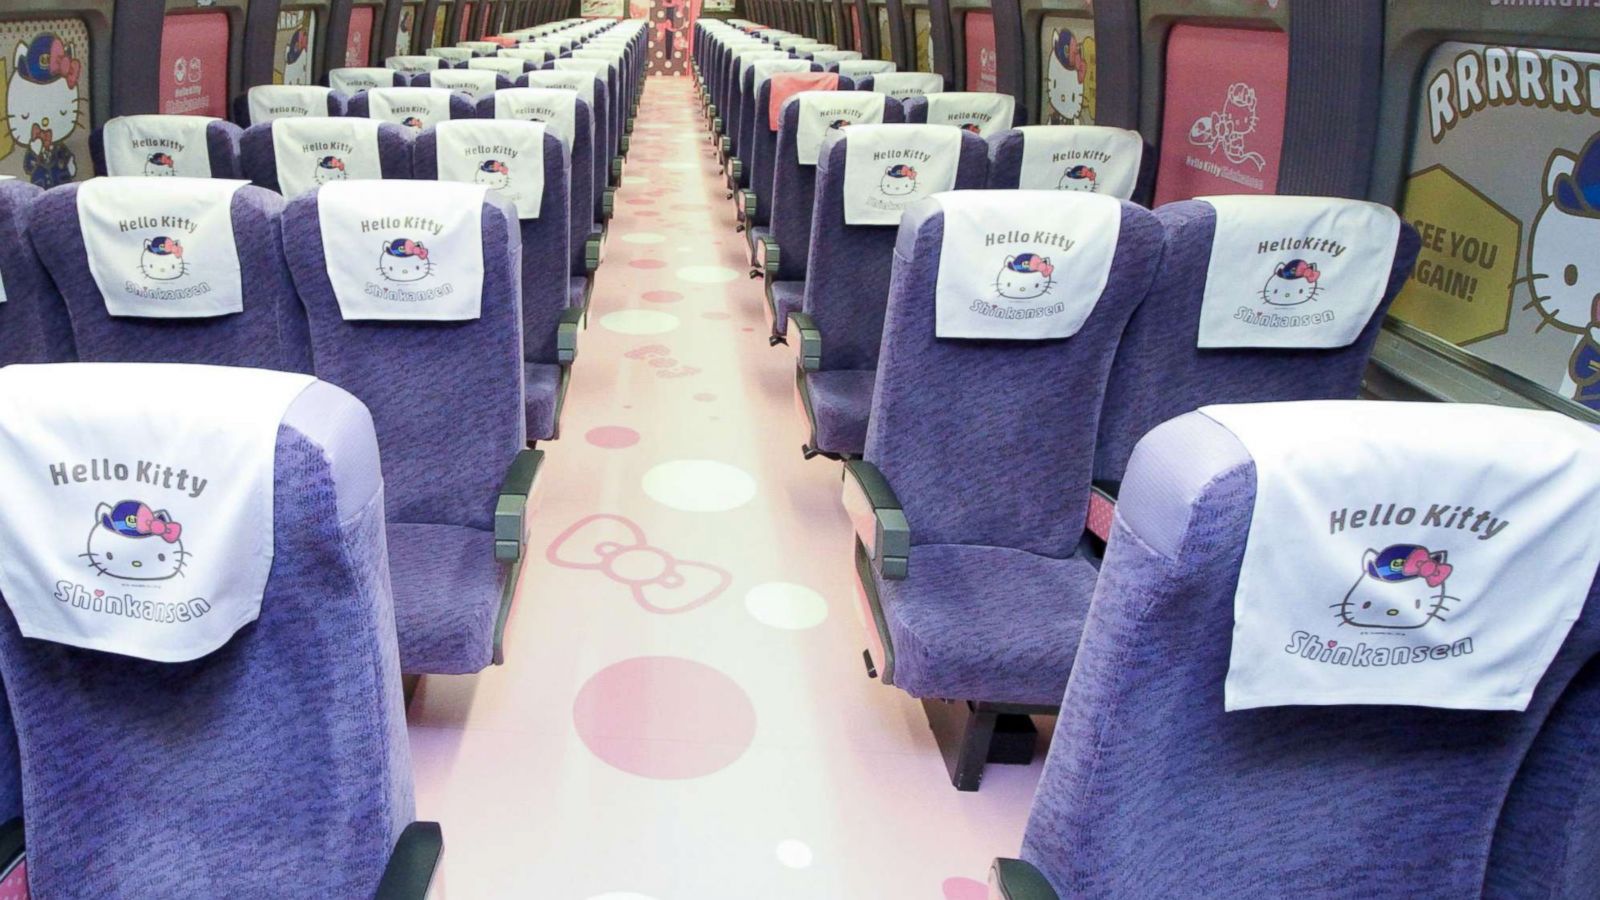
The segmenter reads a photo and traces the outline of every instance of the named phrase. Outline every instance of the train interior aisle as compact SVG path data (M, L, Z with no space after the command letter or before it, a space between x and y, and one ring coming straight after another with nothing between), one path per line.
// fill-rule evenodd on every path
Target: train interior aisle
M690 79L654 76L647 80L559 442L549 455L530 538L537 558L524 569L506 640L506 663L469 678L424 678L408 712L421 818L441 821L450 844L441 869L449 898L535 896L629 900L889 897L982 900L991 847L1018 843L1040 765L990 767L980 793L951 791L942 760L918 703L865 677L859 643L849 523L841 507L838 470L802 459L790 357L766 347L760 282L749 279L743 237L736 232Z

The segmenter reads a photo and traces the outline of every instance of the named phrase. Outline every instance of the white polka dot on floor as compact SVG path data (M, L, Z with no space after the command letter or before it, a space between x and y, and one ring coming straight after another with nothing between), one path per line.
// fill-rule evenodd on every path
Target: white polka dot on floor
M646 494L659 503L678 510L693 512L716 512L734 509L748 503L756 495L756 483L753 477L741 468L715 460L676 460L655 465L642 478L642 488Z
M794 869L801 869L809 867L813 860L813 852L807 844L795 839L787 839L780 842L775 849L775 855L784 866Z
M772 582L755 586L745 595L744 602L747 612L760 623L775 628L787 630L803 630L815 627L827 619L828 611L827 602L821 594L803 585L781 582Z
M598 321L601 326L612 332L631 335L649 335L665 333L678 329L680 322L678 317L669 313L651 310L621 310L603 315Z

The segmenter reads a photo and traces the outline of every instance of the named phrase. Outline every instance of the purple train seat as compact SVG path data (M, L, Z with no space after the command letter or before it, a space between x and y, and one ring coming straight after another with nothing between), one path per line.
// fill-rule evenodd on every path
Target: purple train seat
M527 73L516 81L515 87L575 90L588 109L588 118L592 124L588 138L589 150L584 156L589 162L589 193L592 197L591 224L605 225L611 217L614 191L610 186L607 151L610 119L607 93L603 79L582 70L565 70L542 69ZM485 109L480 101L479 116L486 118L494 117L494 109Z
M567 249L570 233L569 163L564 142L552 131L537 129L542 132L543 188L536 217L519 217L521 257L522 327L524 358L527 440L531 442L559 438L561 413L577 351L577 337L584 309L570 303L569 286L570 259ZM413 161L417 178L439 178L437 127L423 132L415 143ZM510 120L477 120L480 125L504 130L495 144L516 149L519 140L516 130L533 128L531 124ZM498 160L490 159L481 164L493 167Z
M1106 284L1087 319L1071 337L1045 340L952 339L936 337L936 298L947 211L935 199L908 209L900 227L866 430L864 458L845 463L845 505L855 525L858 581L869 627L869 655L883 681L922 699L958 790L977 790L986 761L1024 761L1031 756L1032 728L1017 714L1053 710L1073 668L1073 653L1098 575L1093 560L1080 546L1091 468L1096 419L1117 341L1156 273L1163 238L1159 223L1143 208L1124 202L1098 214L1120 217L1119 233L1097 251L1110 254ZM998 726L1025 735L1022 760L990 755L992 736ZM1025 223L1037 192L1011 192L1016 211L1006 222ZM1090 198L1062 197L1062 203L1082 203Z
M24 181L13 179L0 181L0 240L13 251L0 255L0 303L0 364L64 362L76 359L71 320L54 283L27 237L27 230L33 204L44 194L44 190Z
M481 244L482 287L433 296L430 306L467 295L478 301L474 318L443 321L414 318L427 312L419 303L388 307L377 315L407 315L405 319L346 318L345 305L360 298L337 293L334 276L346 284L376 277L369 258L332 258L324 244L323 216L340 240L364 241L349 223L371 204L371 195L350 196L350 189L370 187L357 183L327 186L297 197L284 212L283 228L290 268L306 309L317 376L350 391L371 409L382 453L387 496L387 535L402 671L409 675L473 673L501 660L501 643L524 548L524 508L543 454L525 448L524 355L521 332L521 245L515 210L508 201L468 185L414 181L406 192L383 197L383 202L436 218L469 215L462 207L469 203L482 210L450 233L478 225ZM382 275L386 280L434 277L427 257L386 238L397 232L390 228L380 237L381 259L414 266L426 274Z
M349 97L353 97L356 93L375 88L404 86L408 83L406 74L389 67L371 67L348 66L329 69L327 78L329 87Z
M448 119L462 119L476 117L475 102L463 93L453 92L442 94L443 88L411 87L396 88L383 88L360 92L349 100L346 115L353 117L371 117L390 124L405 127L415 134L439 121L441 112L447 112ZM373 114L374 94L379 94L391 105L384 115Z
M853 225L846 223L847 148L850 134L869 127L892 128L929 127L904 125L862 126L844 132L834 131L823 143L817 168L810 251L801 312L790 315L791 326L800 332L796 352L796 385L799 401L809 423L809 438L803 450L808 457L823 454L833 457L860 456L865 445L874 378L896 250L896 228L891 225ZM987 147L979 136L961 132L954 190L982 189L987 176Z
M0 829L0 846L17 851L25 831L27 887L33 897L327 896L424 896L443 847L439 825L417 821L384 539L384 490L371 418L358 399L328 384L313 382L291 402L263 453L270 462L273 559L256 618L219 648L190 662L159 662L23 636L10 603L0 604L0 665L8 701L0 753L11 751L12 734L29 764L21 770L22 818ZM182 366L126 366L115 377L142 383L151 396L180 394L213 369ZM184 410L197 424L235 413L208 402ZM0 780L0 815L10 815L17 799L8 781Z
M341 116L346 114L348 97L337 91L322 87L306 85L257 85L235 99L233 104L234 122L243 128L258 124L266 124L278 118L293 117Z
M242 129L227 120L171 115L140 115L113 118L90 134L90 149L96 175L133 176L137 175L230 178L240 178L239 147ZM114 139L128 142L122 149L115 148L108 166L106 140L108 130Z
M821 72L821 67L802 59L771 59L754 61L745 69L742 77L736 126L733 136L731 164L733 171L729 186L736 191L741 187L751 187L754 183L754 146L758 132L769 130L767 107L757 105L759 89L766 86L772 76L781 73Z
M330 131L342 130L349 133L337 139L348 145L349 149L318 157L320 150L308 147L306 152L309 158L319 160L309 164L315 172L312 184L348 178L361 169L351 157L356 156L364 161L369 170L375 161L378 174L385 179L411 179L411 143L415 132L403 126L377 122L375 145L364 138L357 141L359 122L371 120L339 117L316 120L319 127L326 122ZM286 193L281 182L274 133L276 122L248 127L240 138L242 175L257 186L282 194ZM325 142L321 134L312 144Z
M853 90L853 83L834 74L817 71L776 73L761 82L754 92L752 123L748 136L749 188L736 192L736 213L742 224L754 263L756 247L754 229L769 223L778 132L782 121L782 103L799 92ZM776 116L771 115L775 88L779 91L778 98L779 109Z
M1047 188L1092 191L1144 203L1148 197L1155 166L1155 154L1137 132L1101 126L1050 125L1007 129L988 138L990 146L990 189ZM1050 156L1031 164L1030 184L1022 184L1026 142L1031 134L1036 139L1054 137L1065 160L1051 164ZM1140 151L1137 166L1129 159L1107 163L1108 147L1119 147L1133 142L1125 152L1131 157L1134 148ZM1118 191L1119 182L1127 183L1131 174L1131 185L1128 191Z
M283 256L279 223L284 204L282 197L252 185L240 185L227 200L224 181L201 179L154 180L137 177L62 185L34 201L28 223L28 238L66 304L78 359L87 362L171 362L250 367L309 373L311 365L304 313ZM231 219L241 308L230 313L197 308L176 315L172 310L131 311L120 305L125 299L124 285L152 297L169 290L186 297L195 287L180 245L204 235L144 225L124 235L134 242L131 258L127 248L107 246L101 252L130 260L129 269L99 280L93 272L80 196L89 184L101 199L113 192L98 189L121 182L125 191L147 182L170 197ZM168 260L183 268L176 280L157 268ZM150 241L163 242L155 252L148 247ZM226 214L213 205L228 204Z
M1224 711L1240 574L1262 481L1257 461L1239 438L1205 414L1189 413L1155 427L1134 450L1103 565L1018 859L998 859L990 875L995 897L1050 899L1074 897L1400 897L1582 898L1600 895L1593 799L1600 748L1595 658L1600 649L1600 584L1589 587L1583 608L1520 712L1399 705L1286 705ZM1446 451L1422 464L1432 472L1462 463ZM1497 447L1485 442L1473 450L1491 456ZM1476 408L1458 405L1455 414L1471 418Z
M975 101L979 100L1000 101L1008 99L1009 95L987 92L943 92L906 98L903 102L907 123L922 124L929 122L930 103L938 103L941 99L951 101L953 105L966 106L961 101ZM955 124L989 139L1000 131L1026 124L1026 112L1023 105L1012 100L1011 104L1013 112L1009 121L975 121L974 116L961 116L954 120L936 122L933 124Z

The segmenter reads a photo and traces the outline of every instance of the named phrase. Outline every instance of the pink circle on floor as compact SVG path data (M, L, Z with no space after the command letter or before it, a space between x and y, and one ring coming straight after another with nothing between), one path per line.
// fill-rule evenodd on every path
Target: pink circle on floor
M731 318L731 314L724 312L718 312L715 311L703 313L701 317L708 320L725 320Z
M632 446L640 441L640 435L636 430L622 426L609 425L596 427L588 431L585 436L588 443L595 446L610 449L620 449Z
M748 694L727 675L702 663L675 657L639 657L618 662L596 673L582 686L574 704L573 717L577 733L593 754L614 768L646 778L669 780L701 777L721 770L740 758L754 739L757 715Z
M642 258L629 261L629 266L634 268L645 269L655 269L664 267L668 264L663 260L647 258Z
M740 329L744 332L752 332L755 330L754 327L747 326Z
M987 885L973 879L962 877L952 877L944 880L942 884L942 891L944 900L986 900L989 896Z
M717 396L713 393L703 392L692 395L694 400L702 402L707 402L714 401Z

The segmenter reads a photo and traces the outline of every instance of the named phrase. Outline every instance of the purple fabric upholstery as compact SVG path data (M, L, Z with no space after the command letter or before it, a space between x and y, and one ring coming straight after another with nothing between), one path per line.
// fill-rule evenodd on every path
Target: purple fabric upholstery
M241 128L246 129L254 124L250 117L247 92L238 95L233 102L233 121ZM338 91L330 91L327 100L327 116L334 117L346 115L348 104L350 98Z
M0 365L74 361L76 354L68 311L49 275L26 236L32 204L45 193L39 188L20 179L0 181L0 242L13 250L0 255L0 279L6 290L7 302L0 304Z
M615 100L616 93L610 79L601 77L599 73L592 73L595 79L591 117L593 124L593 142L595 189L597 196L606 187L611 185L610 159L618 153L620 129L619 108ZM517 86L530 86L529 79L519 78ZM597 204L595 221L599 221ZM554 69L552 64L545 67Z
M584 246L592 224L598 221L598 208L605 184L600 172L605 163L597 157L592 112L580 96L575 103L574 127L575 137L571 148L568 185L569 197L568 236L569 274L575 276L588 276ZM494 97L485 97L478 102L478 113L480 118L494 118Z
M558 362L557 334L560 318L568 306L568 253L570 202L567 187L569 171L563 143L554 133L546 132L544 140L544 189L539 218L519 221L521 256L522 328L525 363L532 365L554 365ZM530 441L553 438L557 427L554 415L561 383L541 377L526 384L527 436ZM414 146L414 170L418 178L437 178L437 140L432 128L421 133Z
M347 457L364 458L368 472L376 472L372 425L358 400L319 384L295 403L317 402L319 414L278 429L274 481L275 558L257 621L241 629L226 646L197 661L176 664L156 663L21 637L9 607L0 608L0 664L21 750L29 883L34 897L280 897L287 882L303 896L371 897L400 831L414 819L413 791L385 554L382 494L376 476L346 481L338 477Z
M525 401L528 439L533 441L553 439L559 434L559 416L565 392L565 370L563 366L553 363L530 363L524 363Z
M928 107L926 96L913 96L902 101L906 122L916 124L923 124L927 123ZM1027 124L1027 114L1021 99L1017 98L1013 115L1012 128Z
M419 630L402 630L399 640L402 669L409 674L448 674L475 671L488 663L492 649L488 643L462 651L464 634L482 635L472 624L494 619L499 607L499 565L493 557L493 508L505 471L525 442L520 286L521 245L511 204L490 193L482 210L484 277L481 318L466 322L347 322L342 317L327 274L318 213L319 190L292 200L283 215L290 268L307 310L317 375L356 394L372 412L383 457L390 525L439 525L471 530L487 540L472 579L451 563L454 545L394 541L391 557L399 619ZM426 592L442 570L453 580L447 593ZM402 582L401 573L418 573L425 587ZM439 602L451 605L448 614L432 607ZM401 558L401 552L423 554L422 558Z
M408 674L472 674L492 663L494 630L507 568L495 563L493 532L455 525L390 522L387 530L401 669Z
M8 701L0 694L0 822L7 822L23 814L21 767L14 724Z
M1118 350L1106 394L1095 464L1095 480L1111 484L1121 480L1131 452L1140 438L1158 424L1206 404L1268 401L1354 398L1388 306L1412 270L1420 244L1416 230L1403 222L1385 297L1356 341L1347 347L1330 350L1226 349L1201 350L1196 347L1200 309L1216 223L1214 207L1199 201L1183 201L1163 206L1155 213L1167 232L1167 246L1159 275L1148 298L1134 316Z
M1035 704L1056 703L1072 669L1072 653L1095 580L1094 568L1077 553L1085 519L1097 414L1117 340L1155 275L1163 239L1159 223L1144 209L1124 202L1120 234L1106 289L1080 331L1068 339L1041 341L942 340L935 337L935 292L945 216L931 199L912 208L902 220L866 437L864 457L880 469L896 492L912 529L908 578L874 581L896 655L892 682L915 696Z
M754 106L756 122L751 133L750 152L748 163L751 172L750 188L757 200L756 210L753 216L747 217L747 222L764 226L770 221L779 139L779 133L770 128L767 113L770 105L772 80L768 79L758 90ZM853 82L848 77L840 77L837 90L854 90ZM788 102L780 111L780 128L788 116Z
M741 160L743 171L742 184L757 192L770 194L771 160L776 141L776 134L770 129L768 115L771 82L770 78L758 88L754 84L755 72L753 65L746 69L743 80L738 128L734 143L734 155ZM764 166L757 163L757 153L766 152L767 161ZM821 73L822 66L812 63L807 71ZM764 177L768 183L758 189L759 177ZM765 225L765 214L757 221Z
M284 260L280 221L284 203L281 197L258 187L243 185L232 197L232 218L241 271L244 309L241 313L214 317L186 319L115 317L108 313L102 294L89 271L84 241L79 226L76 183L49 190L32 205L28 236L66 303L79 360L102 362L167 362L238 366L309 372L311 367L305 316Z
M206 131L208 156L213 178L235 179L242 178L239 158L242 129L234 123L219 119L207 124ZM92 130L90 137L90 148L95 174L103 176L107 174L104 147L104 126Z
M478 115L475 103L464 94L458 93L452 93L450 97L450 116L451 120L458 119L474 118ZM346 116L364 118L369 118L369 100L367 92L363 91L357 93L349 99Z
M844 223L844 186L847 134L828 136L822 148L818 166L811 238L811 264L805 283L803 310L811 316L823 337L822 370L804 374L808 389L822 373L848 370L870 373L876 368L895 253L896 229L888 226L852 226ZM849 416L864 409L860 397L851 402L820 408L813 402L817 447L826 452L860 455L863 446L855 443L821 444L823 433L844 439L865 434L865 423L854 418L833 420L834 415ZM974 134L963 133L955 189L979 189L985 183L987 160L985 142Z
M272 123L248 127L240 138L240 159L242 176L257 186L281 193L277 174L275 150L271 131ZM385 179L408 179L412 177L411 160L411 145L414 135L411 128L380 122L378 134L380 170Z
M1464 711L1396 706L1298 706L1223 712L1223 688L1231 644L1233 599L1254 503L1255 469L1233 435L1196 413L1157 426L1135 451L1021 851L1064 897L1595 897L1594 857L1531 876L1549 887L1570 876L1588 880L1559 894L1529 889L1509 871L1495 872L1510 818L1527 812L1524 790L1572 790L1593 800L1593 762L1567 772L1577 782L1523 781L1550 748L1529 749L1572 678L1600 649L1597 587L1524 713ZM1575 835L1578 847L1592 846L1593 805L1569 818L1544 822L1535 859L1552 861ZM1574 737L1593 760L1594 717ZM1172 534L1149 537L1142 522L1177 522Z

